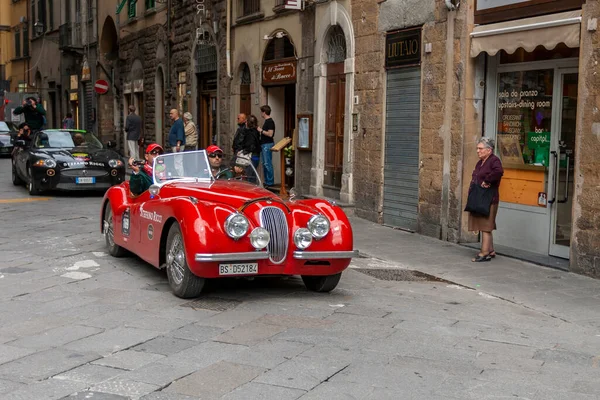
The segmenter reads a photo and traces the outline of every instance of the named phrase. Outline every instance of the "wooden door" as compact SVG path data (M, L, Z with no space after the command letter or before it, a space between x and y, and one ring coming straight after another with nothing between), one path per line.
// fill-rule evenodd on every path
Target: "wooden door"
M201 95L200 102L200 118L199 122L200 132L199 142L198 144L200 149L203 149L216 142L216 93L207 93Z
M328 64L327 68L326 123L325 154L325 168L324 185L333 187L337 189L341 189L341 180L343 168L344 123L345 117L345 85L344 62L340 63Z
M244 113L248 116L251 112L251 100L250 85L245 84L241 84L243 85L240 85L240 113Z

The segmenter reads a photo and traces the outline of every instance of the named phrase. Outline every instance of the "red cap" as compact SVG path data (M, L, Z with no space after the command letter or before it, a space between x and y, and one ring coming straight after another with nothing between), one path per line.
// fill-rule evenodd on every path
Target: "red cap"
M211 145L206 148L206 150L207 154L211 154L217 152L223 153L222 149L215 145Z
M161 153L164 153L164 149L158 144L156 143L155 143L148 145L148 147L146 149L146 154L148 154L157 149L160 150Z

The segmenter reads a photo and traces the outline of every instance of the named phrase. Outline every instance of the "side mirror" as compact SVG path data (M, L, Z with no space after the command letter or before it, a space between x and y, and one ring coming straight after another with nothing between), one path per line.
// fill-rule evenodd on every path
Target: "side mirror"
M17 147L24 147L26 146L26 142L24 140L20 139L18 140L16 140L14 146Z
M110 149L115 148L116 148L117 145L115 141L110 140L106 143L106 147Z

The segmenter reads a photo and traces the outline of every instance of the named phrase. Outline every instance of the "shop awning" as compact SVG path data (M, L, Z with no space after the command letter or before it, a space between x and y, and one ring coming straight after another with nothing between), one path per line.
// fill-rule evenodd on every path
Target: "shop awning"
M523 48L529 52L534 50L537 46L542 45L547 49L552 50L557 44L563 43L569 47L574 48L579 47L581 23L581 10L566 12L485 25L476 26L471 34L471 57L476 57L482 52L486 52L490 55L495 55L498 51L504 50L511 55L517 48Z

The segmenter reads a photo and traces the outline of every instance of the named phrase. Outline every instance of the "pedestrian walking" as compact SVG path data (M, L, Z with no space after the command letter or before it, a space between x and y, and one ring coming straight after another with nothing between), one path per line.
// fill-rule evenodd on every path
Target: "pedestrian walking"
M135 159L139 159L139 141L141 137L142 128L142 124L141 117L135 114L136 108L133 104L128 107L129 113L126 119L125 126L125 131L127 135L127 140L129 152L129 156Z
M490 192L484 194L484 198L489 198L490 203L486 204L485 206L489 205L489 215L477 214L473 212L469 212L468 223L469 231L477 231L481 232L482 236L480 252L471 260L474 262L481 262L490 261L496 254L494 250L492 231L496 229L496 217L498 209L499 199L499 187L503 173L503 169L501 161L497 156L493 154L495 143L492 138L482 137L477 144L477 154L479 159L472 174L472 179L469 194L482 188Z
M189 112L185 112L183 116L185 137L185 150L190 151L197 150L198 146L198 136L196 124L193 121L193 115Z
M265 182L266 186L274 186L274 177L272 161L272 154L271 149L274 145L275 124L271 116L271 107L267 105L263 105L260 109L261 111L261 116L264 120L263 126L257 128L258 132L260 133L261 155L263 166Z
M245 113L240 113L237 117L237 125L238 127L236 131L234 136L232 148L234 157L243 147L243 143L245 134L247 117Z

